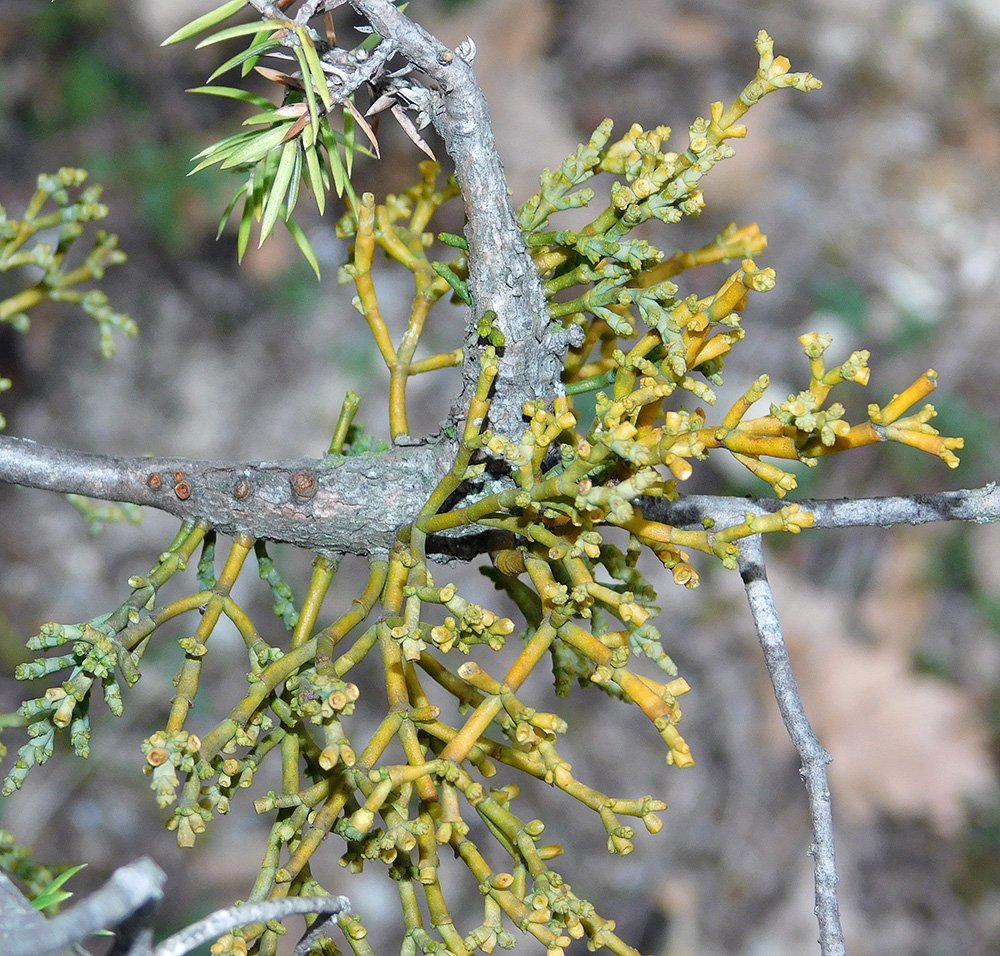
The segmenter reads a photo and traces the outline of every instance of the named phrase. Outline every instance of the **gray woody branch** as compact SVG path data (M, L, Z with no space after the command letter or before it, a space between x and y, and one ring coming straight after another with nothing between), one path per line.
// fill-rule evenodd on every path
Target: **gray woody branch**
M426 500L450 466L452 452L448 442L400 446L375 456L307 458L288 461L237 463L148 458L119 458L51 448L25 439L0 435L0 481L34 488L154 507L185 519L202 518L223 533L244 533L254 538L281 541L324 552L384 556L392 545L398 529L414 522ZM814 528L879 527L947 520L986 522L1000 520L1000 493L993 482L983 488L904 497L800 501L800 509L814 514ZM637 499L646 517L682 528L699 528L704 518L712 518L718 530L743 523L747 511L762 514L778 511L785 503L775 499L692 495L670 502L660 499ZM447 554L447 542L439 542L440 549Z
M152 506L183 518L203 518L221 531L288 542L325 552L385 554L391 546L397 529L413 521L454 458L455 446L444 439L397 447L382 455L274 462L226 463L144 459L120 459L48 448L22 439L0 436L0 481L103 499ZM467 324L463 387L452 408L456 420L467 407L480 372L477 321L491 309L506 340L489 416L492 430L515 437L522 432L523 402L536 398L551 400L558 388L567 340L561 328L551 329L540 281L513 215L484 97L469 62L439 42L385 0L351 0L353 6L382 38L379 60L386 65L396 54L427 77L428 112L454 163L465 205L472 306ZM263 16L283 16L275 4L250 0ZM370 72L360 69L359 76L371 80Z
M1000 491L994 481L981 488L919 495L824 500L820 499L804 499L798 502L801 511L810 512L814 518L813 528L881 527L887 528L902 524L917 524L953 520L986 523L1000 520ZM746 512L762 515L776 512L789 503L775 498L744 498L724 496L689 495L672 502L661 499L645 499L643 512L646 517L679 527L690 528L701 527L703 518L711 518L719 529L744 523Z
M496 313L495 324L506 337L489 414L491 430L513 438L523 433L523 404L530 399L551 400L559 387L568 334L558 326L552 327L540 280L514 215L501 162L497 153L487 102L469 62L442 44L385 0L351 0L352 5L380 36L397 47L402 57L432 80L430 118L453 161L466 210L471 314L467 329L463 389L453 410L458 417L465 413L480 374L479 358L482 350L475 331L478 321L488 310Z
M375 555L387 554L399 528L411 523L449 467L453 454L447 444L433 443L397 447L379 455L348 457L337 455L288 461L237 463L147 458L120 458L51 448L25 439L0 436L0 480L35 488L154 507L185 519L203 519L224 533L245 533L252 537L287 542L318 551Z
M66 956L73 944L82 943L96 931L118 926L138 912L156 903L161 897L165 875L150 859L141 860L118 869L101 889L52 919L47 921L23 899L9 880L0 884L1 910L6 916L0 926L0 950L7 956ZM117 948L120 953L134 956L129 950ZM17 919L11 918L16 907L19 911Z
M496 313L495 326L506 336L489 415L491 430L516 439L523 431L523 404L530 399L550 401L561 387L560 379L566 347L573 333L551 323L539 276L515 218L494 137L487 101L471 67L475 46L469 42L452 51L386 0L350 0L351 5L382 39L377 50L386 68L395 55L427 79L420 82L408 75L405 100L425 112L441 138L454 166L465 208L471 310L466 327L462 390L453 406L453 419L462 419L474 393L480 372L481 345L475 328L488 310ZM362 60L351 73L342 71L340 95L352 90L364 80L379 88L379 77L372 77L369 60ZM303 7L302 16L338 6L345 0L328 0ZM263 16L284 17L273 3L250 0Z
M20 894L15 885L0 872L0 951L5 956L72 956L71 945L83 943L98 930L116 928L116 940L108 956L183 956L202 944L222 935L236 927L299 915L316 914L322 916L305 935L295 950L295 956L306 954L331 920L351 909L346 897L294 897L254 902L217 911L176 933L154 947L152 943L155 908L162 896L165 874L151 859L144 858L116 870L102 888L51 920L47 920Z

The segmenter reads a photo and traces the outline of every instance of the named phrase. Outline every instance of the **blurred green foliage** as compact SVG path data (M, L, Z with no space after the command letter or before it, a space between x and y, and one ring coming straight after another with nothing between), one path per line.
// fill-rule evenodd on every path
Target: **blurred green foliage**
M222 178L212 170L196 180L188 179L189 156L200 148L199 129L212 123L215 112L209 108L169 109L150 69L149 41L122 5L102 0L75 0L71 3L36 3L37 10L12 24L31 96L19 95L12 84L0 91L7 114L3 130L9 147L29 163L31 153L68 159L85 166L108 189L113 204L122 209L118 194L131 194L139 225L174 255L189 253L213 227L191 211L219 205ZM174 66L182 73L189 65L182 62Z

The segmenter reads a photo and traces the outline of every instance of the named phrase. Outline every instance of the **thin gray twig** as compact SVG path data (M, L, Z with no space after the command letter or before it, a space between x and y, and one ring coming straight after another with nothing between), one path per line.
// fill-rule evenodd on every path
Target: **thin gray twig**
M218 911L168 938L153 949L153 956L182 956L203 943L220 936L235 927L277 919L296 914L309 914L316 913L327 917L336 916L350 911L350 902L345 896L335 897L291 897L247 903Z
M791 665L768 581L760 534L741 541L738 564L767 668L785 727L802 761L801 773L807 790L813 842L808 851L813 858L815 871L815 910L819 926L819 943L822 956L845 956L845 948L839 913L833 820L826 766L832 759L816 737L806 714Z
M813 528L890 527L902 524L916 524L952 520L986 523L1000 520L1000 490L994 481L982 487L908 496L894 496L847 499L806 499L795 502L801 511L811 513L814 519ZM747 512L760 515L774 513L791 503L777 498L688 495L671 502L664 498L639 501L646 517L679 527L699 527L705 517L711 518L718 530L742 523Z

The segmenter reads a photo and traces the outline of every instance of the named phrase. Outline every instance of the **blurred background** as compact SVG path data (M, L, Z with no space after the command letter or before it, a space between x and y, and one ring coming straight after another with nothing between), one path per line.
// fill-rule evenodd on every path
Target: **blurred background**
M520 202L607 115L621 134L632 123L673 126L677 144L713 100L732 101L756 70L755 34L765 28L793 67L823 79L821 92L773 94L748 115L749 134L705 182L706 212L650 238L667 253L706 244L725 224L758 222L771 241L757 263L777 270L777 289L753 298L743 318L748 336L727 363L721 409L767 370L775 403L809 382L797 335L832 332L831 365L859 348L871 349L872 384L838 396L858 418L869 401L884 404L930 366L940 373L935 426L967 439L960 469L896 446L823 461L790 497L914 493L978 486L997 477L1000 309L1000 8L990 0L698 0L412 0L408 12L451 46L472 35L514 201ZM386 376L335 269L347 251L327 219L302 217L324 268L320 284L281 230L237 267L233 227L216 240L216 225L236 182L210 170L187 178L191 155L235 128L241 118L225 100L188 95L220 62L214 50L158 46L163 37L212 5L199 0L0 0L0 201L14 217L26 206L38 173L82 165L101 184L129 262L110 271L102 287L142 330L104 362L91 321L70 308L38 307L27 336L0 325L0 373L15 384L0 400L10 434L88 451L247 460L323 453L347 388L363 396L359 418L383 439ZM996 777L1000 720L1000 528L944 526L816 533L769 543L770 575L809 715L830 753L843 921L853 956L982 956L1000 951L1000 803ZM660 630L691 691L681 726L698 762L692 771L665 767L655 735L623 707L579 693L570 699L572 729L560 747L579 777L607 792L665 798L664 830L624 858L608 856L599 820L574 819L560 806L545 836L568 850L562 869L640 951L658 956L780 956L816 952L808 823L796 757L781 728L736 574L705 564L695 593L662 584ZM61 751L0 809L0 822L43 861L91 864L72 884L83 893L121 863L148 852L170 872L168 918L179 924L247 894L262 853L266 824L238 803L193 852L178 850L140 772L139 742L161 723L178 648L147 654L148 676L129 693L119 722L95 706L92 760L81 763ZM149 513L141 527L109 526L95 539L73 507L53 495L0 486L0 711L15 710L25 691L9 677L43 621L81 622L117 605L174 535L174 519ZM395 950L393 888L337 870L334 839L325 847L330 889L350 894L384 954ZM383 123L381 163L361 161L356 183L381 195L410 185L417 150ZM207 665L216 690L199 719L226 714L243 682L240 642L220 640ZM414 381L413 433L428 433L447 411L449 380ZM765 494L750 477L713 463L697 469L689 490ZM401 329L412 281L388 271L377 281L384 312ZM452 349L462 314L441 311L427 348ZM553 818L552 790L525 788L519 812ZM275 548L285 575L304 589L310 557ZM240 598L263 623L271 617L268 594L247 586ZM708 295L733 267L723 267L681 288ZM345 560L339 585L351 597L364 570ZM456 880L455 898L479 910L478 893ZM0 298L20 289L22 276L0 274ZM472 570L455 568L456 580L475 582ZM7 733L10 763L21 739Z

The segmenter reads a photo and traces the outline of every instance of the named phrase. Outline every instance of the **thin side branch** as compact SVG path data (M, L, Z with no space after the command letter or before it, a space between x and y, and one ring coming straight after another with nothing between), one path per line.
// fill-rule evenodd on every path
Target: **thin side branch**
M291 915L319 914L327 918L321 921L326 924L329 919L350 911L350 902L345 896L335 897L290 897L248 903L218 911L168 938L154 949L152 956L183 956L202 944L218 937L235 927L284 918ZM296 947L296 954L308 952L311 947ZM302 943L308 943L314 935L311 930Z
M925 523L954 520L987 523L1000 520L1000 489L992 481L984 487L910 496L894 496L848 499L803 499L797 503L801 511L810 512L814 517L813 528L843 528L865 526L887 528L902 524L916 525ZM675 503L661 499L643 500L643 513L649 518L679 527L700 527L704 518L711 518L719 529L742 523L747 513L764 515L777 512L790 502L771 498L745 498L722 496L693 495L680 497Z
M806 786L813 837L809 853L813 856L815 871L815 910L819 925L819 942L822 956L845 956L843 933L840 924L831 798L826 770L831 757L819 742L806 715L791 665L768 581L760 534L741 541L738 563L753 618L782 719L802 762L801 774Z

